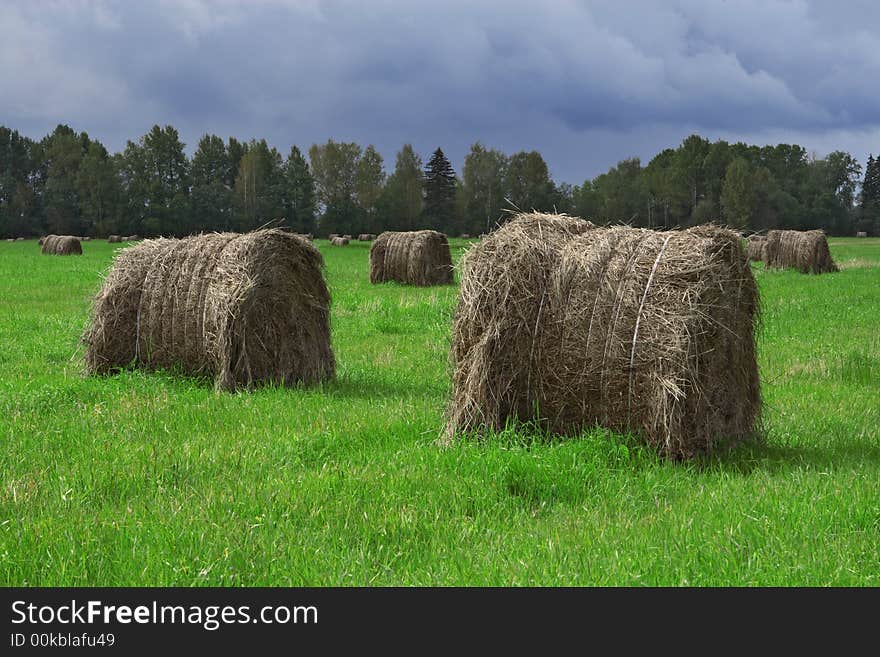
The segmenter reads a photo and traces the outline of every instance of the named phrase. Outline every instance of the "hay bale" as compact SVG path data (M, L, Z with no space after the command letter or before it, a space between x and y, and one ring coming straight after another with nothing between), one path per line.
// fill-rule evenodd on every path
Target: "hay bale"
M6 238L6 241L9 242L14 242L17 241L13 238Z
M43 240L41 247L41 254L60 255L82 255L82 247L78 238L74 236L68 236L48 235Z
M45 240L45 236L38 238L38 245L41 246L42 246Z
M92 238L89 236L83 236L81 239L81 241L91 241Z
M23 241L26 239L23 237L19 237L15 238L15 241Z
M557 434L576 434L597 425L621 432L633 432L670 459L688 458L753 436L762 409L753 329L759 312L758 290L738 233L706 225L683 231L659 232L628 227L600 228L577 218L533 213L518 216L470 249L463 258L461 294L454 321L452 343L453 395L447 411L446 442L461 434L502 429L509 420L532 421Z
M152 369L177 369L187 374L213 377L218 390L233 390L270 382L287 385L318 382L334 376L335 363L330 341L329 293L322 274L323 260L316 248L303 239L277 228L243 234L229 233L200 235L181 239L155 239L118 251L113 265L92 307L91 324L83 338L87 346L85 361L87 373L105 373L130 366Z
M451 256L446 234L431 230L399 232L388 231L381 233L373 243L370 250L370 282L375 284L387 281L396 281L407 285L426 286L451 284L453 280L453 268Z
M782 230L772 230L768 232L763 251L763 261L768 268L793 268L803 273L810 273L814 274L835 272L840 271L831 256L826 237L823 231L819 230L804 231Z
M109 235L107 239L108 243L120 243L123 241L121 236L117 235Z
M349 239L344 237L335 236L330 239L331 245L338 246L345 246L349 244Z
M331 233L328 238L330 240L334 239L332 238L340 237L340 235L336 233Z
M471 237L471 235L466 233L464 233L460 235L461 240L462 239L470 239Z
M135 234L136 235L125 236L121 238L121 241L126 242L135 241L139 241L142 239L139 235Z
M764 245L766 241L766 236L752 235L747 240L746 251L749 261L763 261L763 255Z
M856 235L856 237L862 238L866 238L867 236L867 232L865 231L858 231Z
M360 234L358 237L358 241L372 241L376 239L376 235L374 234Z

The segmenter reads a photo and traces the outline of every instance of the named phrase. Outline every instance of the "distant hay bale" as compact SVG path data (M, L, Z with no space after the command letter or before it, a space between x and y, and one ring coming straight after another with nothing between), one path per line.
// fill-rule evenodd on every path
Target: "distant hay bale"
M866 238L867 236L867 232L865 231L858 231L856 235L856 237L862 238Z
M81 241L91 241L92 238L89 236L83 236L81 239Z
M575 434L598 425L619 432L633 432L670 459L687 458L753 437L762 409L753 329L760 309L757 286L737 232L706 225L683 231L660 232L627 227L599 228L573 217L532 213L519 215L472 248L464 255L460 298L454 321L450 359L453 370L453 392L446 416L445 439L504 428L508 420L533 421L556 434Z
M336 233L331 233L328 237L329 240L331 240L336 237L340 237L340 235Z
M15 241L24 241L25 239L25 238L20 236L20 237L15 238Z
M471 235L466 233L464 233L460 235L461 240L462 239L470 239L471 237Z
M343 238L348 240L350 241L353 239L351 234L346 234L342 236Z
M216 389L229 391L267 383L287 385L318 382L334 376L335 363L330 341L330 296L322 274L323 260L317 249L304 239L278 229L266 229L244 234L228 233L205 234L181 239L153 239L118 251L111 269L93 303L90 326L83 337L86 346L85 369L94 375L132 366L148 369L177 369L187 374L213 377Z
M447 238L443 233L431 230L404 232L382 232L373 243L370 250L370 283L379 283L393 281L409 285L426 286L451 284L453 280L453 266Z
M360 234L358 237L358 241L372 241L376 239L376 235L374 234Z
M41 254L58 255L82 255L82 247L79 239L74 236L67 236L49 235L43 238L41 249Z
M120 243L124 240L123 239L120 235L109 235L107 239L108 243Z
M802 231L784 230L772 230L768 232L763 251L763 261L768 268L793 268L803 273L820 274L840 271L831 256L826 237L823 231L819 230Z
M752 235L747 240L747 245L746 250L747 256L750 261L763 261L763 253L766 237L757 235Z
M9 242L14 242L16 241L15 238L6 238L6 241Z
M336 236L330 239L330 243L335 246L347 246L349 243L349 238Z
M139 241L142 239L139 235L135 234L136 235L125 236L121 238L121 241L127 242L132 241Z

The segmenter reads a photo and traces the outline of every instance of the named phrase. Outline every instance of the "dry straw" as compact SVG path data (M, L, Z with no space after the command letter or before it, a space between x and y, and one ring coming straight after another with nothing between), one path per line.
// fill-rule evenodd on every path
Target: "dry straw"
M153 239L119 251L93 306L91 324L83 338L87 346L85 359L87 373L105 373L130 366L152 369L178 369L187 374L212 376L218 390L232 390L269 382L287 385L317 382L333 376L335 367L330 341L329 293L322 275L323 257L308 241L276 228L244 234L207 234L181 239Z
M338 246L347 246L349 243L349 239L345 237L334 236L330 240L331 245Z
M453 394L447 413L446 443L457 435L503 429L508 420L535 421L554 433L574 434L597 425L622 432L634 432L668 458L687 458L755 436L761 403L753 330L759 311L758 291L738 233L710 225L666 233L626 227L600 228L575 217L532 213L520 215L470 249L463 258L461 294L454 321L452 342Z
M764 243L763 260L768 268L793 268L803 273L817 274L835 272L840 271L831 256L826 237L823 231L819 230L804 231L782 230L770 230Z
M747 240L746 251L749 261L762 261L763 259L764 245L767 237L758 235L752 235Z
M376 239L376 235L374 234L360 234L358 237L358 241L372 241Z
M82 247L79 239L74 236L67 236L49 235L44 237L41 246L41 253L53 255L82 255Z
M406 232L382 232L372 244L370 252L370 283L379 283L387 281L396 281L404 284L420 286L445 285L453 283L453 267L447 237L442 233L431 230Z

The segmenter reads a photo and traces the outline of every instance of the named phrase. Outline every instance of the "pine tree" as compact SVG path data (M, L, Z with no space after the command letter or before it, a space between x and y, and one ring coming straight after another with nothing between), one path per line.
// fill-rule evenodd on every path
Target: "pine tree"
M452 166L441 149L437 148L427 165L424 178L425 202L423 213L426 225L436 230L447 232L456 227L456 177Z

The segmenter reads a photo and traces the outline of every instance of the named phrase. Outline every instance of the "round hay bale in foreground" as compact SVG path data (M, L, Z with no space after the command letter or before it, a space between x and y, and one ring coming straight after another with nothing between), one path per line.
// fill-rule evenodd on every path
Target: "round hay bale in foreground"
M41 254L60 255L82 255L82 247L79 239L74 236L68 236L48 235L43 240L41 247Z
M803 273L815 274L836 272L840 270L832 259L825 234L820 230L801 231L787 230L770 230L767 235L763 249L763 261L768 268L793 268Z
M330 239L331 245L338 246L345 246L349 244L349 239L344 237L335 236Z
M153 239L119 251L92 308L91 323L84 336L86 372L95 374L132 366L150 369L177 369L186 374L214 377L216 389L229 391L267 383L289 385L322 381L334 375L335 363L330 341L330 296L322 274L323 258L309 242L277 228L243 234L229 233L200 235L182 239Z
M508 420L532 421L557 434L575 434L598 425L618 432L633 432L670 459L687 458L754 437L762 408L753 329L759 313L758 290L738 233L707 225L683 231L660 232L626 227L598 228L577 218L530 214L520 215L468 251L463 259L461 294L454 321L452 341L453 395L447 411L446 442L457 435L503 429Z
M375 284L393 280L403 284L421 286L444 285L453 283L453 266L447 238L445 234L432 230L400 232L387 231L380 234L373 243L370 250L370 282Z
M747 240L746 251L749 261L762 261L763 257L764 245L767 237L758 235L752 235Z

